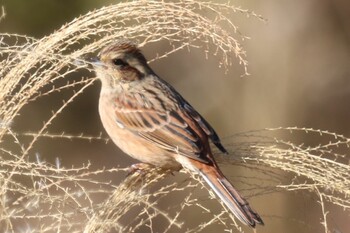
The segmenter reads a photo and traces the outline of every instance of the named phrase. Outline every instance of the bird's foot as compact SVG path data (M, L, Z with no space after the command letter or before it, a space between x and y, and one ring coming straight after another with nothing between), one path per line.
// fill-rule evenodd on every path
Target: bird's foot
M132 175L137 172L138 173L142 176L143 176L148 173L148 172L153 166L149 164L145 163L135 163L137 164L133 164L127 169L127 173L126 177L128 177Z

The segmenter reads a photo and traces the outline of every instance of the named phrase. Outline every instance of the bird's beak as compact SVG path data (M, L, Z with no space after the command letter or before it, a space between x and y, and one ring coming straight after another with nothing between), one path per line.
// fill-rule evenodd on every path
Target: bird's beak
M97 57L93 57L89 59L89 62L95 67L99 67L103 66L103 62Z

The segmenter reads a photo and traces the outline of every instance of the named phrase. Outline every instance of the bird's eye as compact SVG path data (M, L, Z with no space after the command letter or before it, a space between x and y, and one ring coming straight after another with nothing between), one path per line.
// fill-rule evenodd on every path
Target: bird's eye
M124 67L128 65L126 62L121 59L113 59L112 62L113 60L113 64L115 64L115 65L120 67Z

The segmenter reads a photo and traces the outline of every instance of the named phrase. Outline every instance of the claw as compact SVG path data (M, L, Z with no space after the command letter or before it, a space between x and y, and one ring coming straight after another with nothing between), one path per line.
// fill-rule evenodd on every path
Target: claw
M142 176L143 176L147 173L147 169L148 171L152 166L148 164L144 163L136 163L138 164L133 164L128 168L127 172L126 177L128 177L132 175L137 172L138 173Z

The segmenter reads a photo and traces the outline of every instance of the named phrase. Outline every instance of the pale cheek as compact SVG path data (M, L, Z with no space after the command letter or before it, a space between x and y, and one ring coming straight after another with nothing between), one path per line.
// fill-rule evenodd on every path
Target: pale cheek
M98 77L101 80L102 84L102 92L107 91L110 89L115 89L118 83L118 79L113 75L109 72L105 70L96 70L97 79Z

